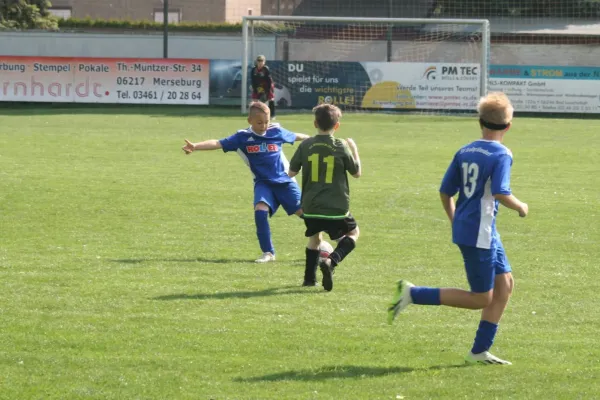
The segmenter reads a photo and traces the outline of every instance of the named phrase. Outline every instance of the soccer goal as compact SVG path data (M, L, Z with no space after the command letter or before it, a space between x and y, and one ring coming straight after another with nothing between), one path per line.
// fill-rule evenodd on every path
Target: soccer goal
M243 51L241 63L241 110L245 114L251 93L250 72L258 55L264 55L275 83L275 101L278 108L309 109L323 102L336 104L347 110L414 110L436 112L474 112L479 97L487 93L490 34L488 21L472 19L423 19L259 16L248 16L243 18Z

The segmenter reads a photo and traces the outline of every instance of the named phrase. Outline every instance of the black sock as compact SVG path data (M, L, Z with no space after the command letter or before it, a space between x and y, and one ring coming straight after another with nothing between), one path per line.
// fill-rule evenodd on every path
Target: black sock
M353 251L356 246L355 241L351 238L347 236L340 240L334 252L330 254L329 258L331 259L331 263L332 267L336 266L352 251Z
M314 250L306 248L305 250L306 254L306 261L305 268L304 281L315 282L316 280L316 273L318 265L320 252L319 250Z
M276 115L275 103L274 100L271 100L267 103L269 103L270 114L273 119Z

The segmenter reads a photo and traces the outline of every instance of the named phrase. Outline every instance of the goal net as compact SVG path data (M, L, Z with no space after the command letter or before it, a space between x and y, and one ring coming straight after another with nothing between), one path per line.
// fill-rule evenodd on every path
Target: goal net
M479 97L487 92L489 49L490 38L488 21L471 19L429 19L251 16L243 19L242 91L242 112L246 112L252 89L250 72L258 55L264 55L275 84L275 101L279 108L309 109L323 102L335 104L346 110L414 110L436 112L474 112Z

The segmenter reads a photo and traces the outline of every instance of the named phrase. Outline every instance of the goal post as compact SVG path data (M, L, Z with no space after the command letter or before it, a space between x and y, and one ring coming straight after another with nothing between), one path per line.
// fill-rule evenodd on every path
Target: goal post
M487 93L490 52L490 29L488 20L482 19L349 18L341 17L277 16L244 16L242 23L241 95L241 112L246 113L251 91L250 84L250 72L257 55L265 55L275 83L275 101L279 108L308 109L322 102L334 103L347 110L413 110L437 112L474 111L478 99Z

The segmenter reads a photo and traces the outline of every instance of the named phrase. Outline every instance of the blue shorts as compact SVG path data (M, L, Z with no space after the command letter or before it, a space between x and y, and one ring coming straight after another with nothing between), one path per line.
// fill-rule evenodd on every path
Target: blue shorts
M458 245L462 253L468 281L472 292L479 293L483 293L487 292L493 288L496 275L507 273L512 271L504 249L500 240L496 240L491 249L483 249L475 247L462 245Z
M254 207L260 202L266 203L270 209L270 215L273 215L281 205L289 216L298 211L301 207L301 192L298 184L294 181L291 182L281 183L275 183L259 182L255 183L254 192Z

